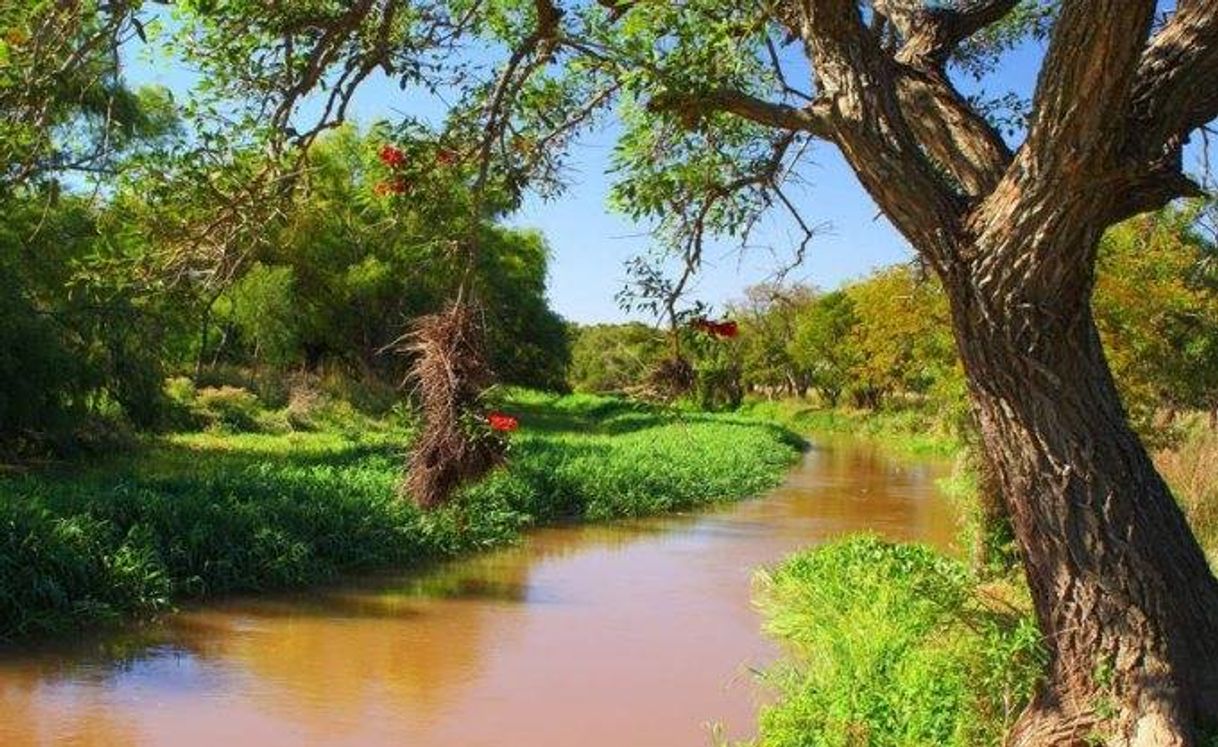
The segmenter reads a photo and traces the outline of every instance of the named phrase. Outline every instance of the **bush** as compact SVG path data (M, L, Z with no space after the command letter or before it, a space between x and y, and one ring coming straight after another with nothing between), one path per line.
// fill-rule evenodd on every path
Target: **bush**
M246 389L229 386L222 386L217 388L207 387L200 389L196 392L193 408L197 418L208 428L216 428L232 432L258 432L260 428L262 409L256 395Z
M1026 704L1044 664L1036 624L1025 610L977 589L963 564L924 547L892 544L862 536L796 555L759 580L767 631L786 645L791 656L767 675L782 699L762 711L760 744L766 747L930 746L1000 744L1006 728Z

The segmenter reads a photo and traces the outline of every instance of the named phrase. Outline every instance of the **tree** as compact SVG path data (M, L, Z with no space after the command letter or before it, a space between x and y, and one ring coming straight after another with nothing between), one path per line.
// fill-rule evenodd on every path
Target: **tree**
M1109 230L1100 244L1095 309L1099 328L1125 405L1143 438L1169 439L1171 415L1179 409L1212 410L1218 402L1218 289L1206 269L1215 250L1193 227L1196 209L1180 210L1170 209L1135 218Z
M951 337L946 301L940 285L934 278L919 277L914 268L904 265L883 269L863 280L849 285L844 291L850 300L857 323L852 327L849 344L855 355L850 388L861 404L878 408L886 397L896 393L923 396L939 381L951 375L957 356Z
M642 323L579 325L572 329L572 362L570 370L570 383L576 391L603 393L613 392L622 393L642 385L648 374L667 352L667 343L659 331Z
M143 97L129 90L121 80L117 49L127 37L146 33L135 14L143 0L48 2L41 0L19 0L0 7L0 109L6 113L0 125L0 195L44 176L66 172L95 173L112 168L111 158L135 135L155 124L157 117L149 118L148 92Z
M983 112L956 89L946 65L1030 7L1015 0L952 2L808 0L745 9L700 3L657 9L643 2L625 11L625 24L647 28L649 41L621 53L653 115L650 132L662 134L664 121L690 129L689 158L704 165L699 193L668 189L678 208L665 201L663 157L678 147L635 153L641 177L631 189L694 231L684 255L697 262L707 215L740 207L760 192L789 205L772 186L785 149L807 137L838 147L874 201L942 282L982 440L1012 517L1039 623L1051 655L1046 681L1011 733L1012 745L1080 743L1099 734L1115 745L1192 745L1202 724L1218 722L1218 585L1194 536L1127 419L1103 353L1090 306L1099 236L1113 223L1199 191L1181 170L1182 145L1190 133L1218 116L1218 1L1183 0L1159 23L1154 0L1072 0L1045 18L1049 41L1022 143L1012 151ZM791 86L769 32L799 42L810 71L810 93ZM734 162L768 167L770 178L747 181L754 191L733 203L729 189L746 178L719 163L733 146L742 156ZM777 157L749 156L740 142L770 143ZM777 70L768 77L756 71L769 59Z
M853 379L853 373L859 361L858 351L850 342L858 321L851 298L844 291L836 291L819 297L797 317L795 334L790 345L791 354L799 366L809 372L811 385L831 406L836 406L841 396Z
M762 387L771 393L782 391L794 395L803 396L810 385L808 370L798 364L790 349L790 343L795 331L795 323L800 313L812 303L813 290L805 286L784 286L780 284L762 283L746 289L744 299L733 304L728 314L739 320L742 328L740 339L740 354L745 386Z

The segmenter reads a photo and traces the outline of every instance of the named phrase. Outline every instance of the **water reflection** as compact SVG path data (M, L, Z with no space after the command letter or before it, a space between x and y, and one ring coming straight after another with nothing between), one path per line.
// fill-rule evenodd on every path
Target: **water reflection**
M474 747L481 745L705 745L707 721L725 720L734 736L748 735L758 692L748 672L772 655L748 599L751 570L811 542L850 531L867 530L946 545L953 531L950 510L933 488L943 465L893 461L862 445L832 444L810 451L785 485L767 498L692 515L599 526L541 529L517 547L410 575L375 577L334 589L217 604L179 614L159 625L0 658L0 745L417 744Z

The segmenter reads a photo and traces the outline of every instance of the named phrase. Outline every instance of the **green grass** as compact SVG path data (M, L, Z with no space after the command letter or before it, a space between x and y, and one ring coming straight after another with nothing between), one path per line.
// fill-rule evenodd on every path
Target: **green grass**
M739 412L748 416L782 424L798 432L832 436L843 435L875 441L893 451L916 456L953 456L963 447L957 436L941 414L921 407L890 408L875 411L844 408L819 408L796 400L748 401Z
M998 745L1007 727L1026 703L1044 663L1039 636L1026 602L1008 587L978 588L964 564L920 546L892 544L862 536L797 554L760 579L760 598L768 632L785 646L788 656L766 675L781 698L761 712L759 746L764 747L909 747Z
M513 541L527 526L562 520L599 520L683 509L753 495L779 482L796 453L797 438L776 426L731 416L667 413L610 398L513 392L503 406L520 417L522 427L511 440L510 466L464 491L450 506L427 515L394 495L409 430L391 425L280 434L189 433L159 438L134 454L50 472L0 478L0 638L11 639L65 631L82 625L160 611L185 598L299 586L364 569L412 566Z

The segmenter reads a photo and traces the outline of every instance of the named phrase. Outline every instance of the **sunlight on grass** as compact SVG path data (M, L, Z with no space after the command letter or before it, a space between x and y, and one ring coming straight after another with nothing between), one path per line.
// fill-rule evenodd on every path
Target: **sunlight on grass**
M512 438L509 466L461 492L449 507L425 515L396 493L410 430L402 426L269 434L206 432L159 437L134 454L121 454L82 469L0 478L0 639L57 631L88 622L165 609L179 598L297 586L362 569L407 566L511 542L528 526L562 519L606 519L676 510L750 496L778 483L796 454L797 439L777 426L716 415L671 413L607 397L545 395L513 390L503 404L521 419L521 430Z

